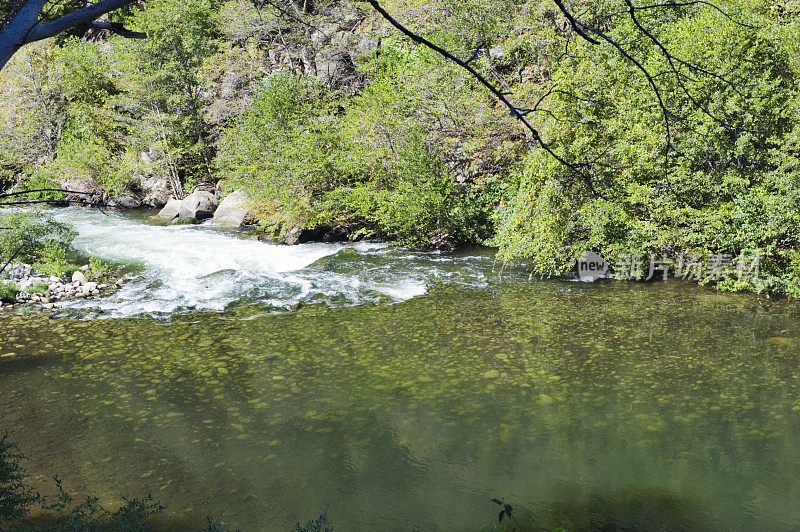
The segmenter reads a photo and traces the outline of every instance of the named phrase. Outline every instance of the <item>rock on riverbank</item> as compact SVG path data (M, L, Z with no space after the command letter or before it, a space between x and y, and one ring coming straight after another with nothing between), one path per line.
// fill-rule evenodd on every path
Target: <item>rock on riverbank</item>
M32 266L24 264L15 264L8 267L3 274L4 279L0 280L4 283L14 283L20 291L16 298L17 304L34 302L50 305L60 301L98 296L115 290L122 286L121 280L116 281L105 279L97 281L89 281L86 275L90 270L87 264L73 274L70 278L63 278L55 276L49 276L35 270ZM36 291L28 291L34 287Z

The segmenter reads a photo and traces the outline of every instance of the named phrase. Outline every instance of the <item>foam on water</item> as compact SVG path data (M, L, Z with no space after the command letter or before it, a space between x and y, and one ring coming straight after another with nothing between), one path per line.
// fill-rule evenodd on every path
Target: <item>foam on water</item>
M75 207L54 211L58 220L72 224L79 233L73 244L80 251L114 263L137 266L124 287L109 296L59 303L62 309L92 309L93 314L102 317L127 317L140 315L165 316L192 310L224 311L231 304L242 301L262 304L272 310L288 309L300 303L322 303L334 306L367 303L385 300L400 301L424 294L432 283L453 282L475 286L486 286L486 270L491 268L491 259L486 257L449 258L436 254L414 253L392 249L381 243L325 244L319 243L283 246L218 230L209 224L173 226L160 226L117 213L103 214L94 210Z

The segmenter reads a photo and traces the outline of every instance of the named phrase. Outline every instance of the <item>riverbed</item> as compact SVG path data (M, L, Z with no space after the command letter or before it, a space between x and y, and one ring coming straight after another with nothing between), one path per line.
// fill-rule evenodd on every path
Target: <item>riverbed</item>
M606 280L595 283L531 279L523 266L501 266L484 249L454 255L411 252L376 243L275 246L252 235L227 233L210 226L156 226L143 219L68 208L57 214L78 226L78 248L131 269L124 288L107 297L68 303L50 313L0 314L0 427L13 429L35 483L58 473L77 495L92 494L111 505L149 492L166 506L164 527L203 529L209 513L232 530L287 530L326 509L335 530L478 530L497 521L498 508L490 499L501 498L541 526L591 530L601 526L705 530L795 529L800 523L800 366L800 305L747 294L724 294L683 282L634 283Z

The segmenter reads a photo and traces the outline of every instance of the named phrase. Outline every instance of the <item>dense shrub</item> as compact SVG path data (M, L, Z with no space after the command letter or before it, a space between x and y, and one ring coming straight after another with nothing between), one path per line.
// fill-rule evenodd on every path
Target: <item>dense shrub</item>
M594 185L602 196L593 195L582 181L540 152L531 153L515 179L513 196L497 213L499 229L496 241L504 258L532 257L538 275L559 274L570 268L582 250L598 250L612 262L627 254L761 254L763 279L749 286L800 295L797 258L800 185L798 181L796 140L797 74L791 66L797 59L769 35L776 23L740 5L739 18L763 22L761 29L743 27L710 8L646 17L646 26L655 27L677 57L703 65L709 71L724 73L733 83L697 72L681 77L682 88L674 75L662 75L659 80L665 102L675 119L671 121L672 146L668 166L664 167L665 133L661 111L642 73L611 49L598 51L586 45L580 53L554 65L548 84L559 91L548 99L551 116L540 123L546 138L557 139L556 148L571 161L602 160ZM610 31L618 41L638 40L637 57L653 72L664 71L668 66L657 48L638 36L629 23L622 22ZM723 287L743 289L742 285L727 283ZM585 60L583 54L592 54L594 60Z
M16 262L32 263L47 258L65 255L73 239L76 235L73 229L62 223L55 221L52 217L41 211L15 211L13 212L0 212L0 247L0 262L4 263L14 257Z

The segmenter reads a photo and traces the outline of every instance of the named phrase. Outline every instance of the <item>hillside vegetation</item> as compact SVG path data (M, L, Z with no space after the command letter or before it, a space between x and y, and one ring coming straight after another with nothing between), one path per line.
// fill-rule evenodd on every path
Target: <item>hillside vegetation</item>
M275 228L344 226L352 237L381 236L409 246L446 248L475 243L497 246L501 259L529 258L536 275L563 274L584 250L596 250L613 264L632 254L674 260L679 254L716 255L760 254L760 278L721 280L720 288L765 290L800 297L800 5L756 0L723 0L716 9L704 4L641 10L637 19L677 57L703 69L681 67L675 76L660 48L625 16L625 2L575 2L570 7L619 42L656 77L670 118L672 142L665 168L666 130L659 101L642 72L611 45L592 45L574 34L552 0L387 0L381 4L406 26L466 60L478 49L473 65L522 108L537 108L527 117L561 158L591 170L592 186L543 150L475 78L429 49L409 41L377 16L368 4L320 0L287 4L284 11L247 0L154 0L124 13L127 28L148 32L149 39L132 41L105 35L66 36L24 49L0 74L0 178L8 188L90 180L115 195L137 194L144 180L159 178L186 192L197 185L246 190L263 225Z

